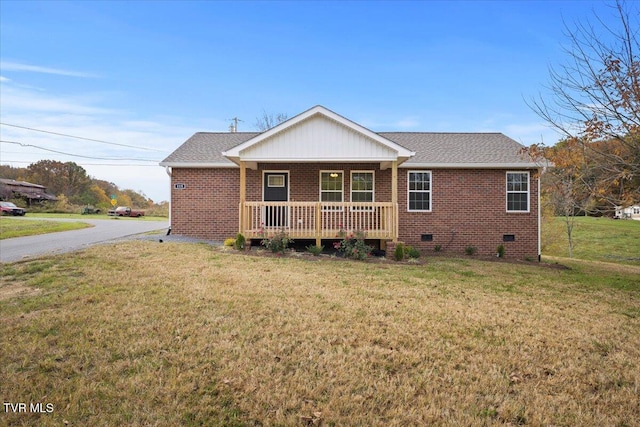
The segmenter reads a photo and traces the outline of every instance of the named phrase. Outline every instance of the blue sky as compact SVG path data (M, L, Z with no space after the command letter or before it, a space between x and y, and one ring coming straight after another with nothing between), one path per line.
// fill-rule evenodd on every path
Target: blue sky
M545 91L549 68L566 63L564 23L571 27L599 15L605 24L618 24L611 2L594 1L396 2L373 1L341 2L89 1L24 1L0 0L0 122L1 143L0 163L23 167L42 158L76 162L84 167L90 175L142 192L156 201L169 199L169 178L157 164L196 131L226 131L232 117L240 117L239 131L251 131L262 112L294 115L320 104L374 131L411 131L502 132L525 145L543 141L550 145L559 138L525 103ZM109 142L88 141L19 128L14 125ZM15 141L83 157L76 157L18 145Z

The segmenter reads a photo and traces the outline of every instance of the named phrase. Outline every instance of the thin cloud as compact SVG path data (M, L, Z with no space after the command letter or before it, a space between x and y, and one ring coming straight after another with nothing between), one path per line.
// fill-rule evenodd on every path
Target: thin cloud
M1 103L4 117L20 113L27 113L26 115L38 113L83 115L110 114L116 114L118 111L105 108L92 106L90 100L87 95L75 97L63 95L55 95L27 89L21 87L3 86L2 102Z
M11 71L32 72L65 76L87 78L94 78L98 76L88 73L54 68L11 62L2 61L0 64L0 70L5 71Z

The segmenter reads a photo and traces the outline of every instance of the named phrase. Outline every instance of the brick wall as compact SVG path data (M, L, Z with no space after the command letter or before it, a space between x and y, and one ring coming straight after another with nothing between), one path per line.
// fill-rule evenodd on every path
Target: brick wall
M350 177L351 171L374 171L375 202L391 202L391 169L381 171L378 164L357 164L335 163L313 164L309 163L293 164L279 164L259 164L258 170L247 170L247 201L262 201L262 177L263 171L289 171L290 189L290 201L318 201L320 196L319 179L320 171L343 171L344 187L344 202L350 201Z
M171 221L172 233L195 237L218 240L223 240L228 237L234 237L238 231L239 221L239 168L231 168L210 169L205 168L173 168L171 178L172 187L171 192ZM185 189L175 189L174 184L185 184Z
M432 212L407 212L407 169L398 169L399 239L427 253L433 251L437 244L446 252L464 253L466 246L475 246L480 255L494 255L498 245L504 244L508 258L538 257L537 180L533 172L530 177L531 206L528 213L506 213L506 179L504 170L444 170L432 169ZM218 240L234 236L238 230L239 184L239 168L211 169L186 169L174 168L172 174L172 233ZM319 170L335 170L344 172L344 201L350 201L350 174L351 170L374 171L376 201L385 202L391 201L391 169L380 170L378 164L259 164L258 170L247 170L247 201L262 201L262 171L289 171L291 201L316 201L319 197ZM504 234L514 235L515 242L503 242ZM433 241L421 241L422 234L432 235ZM185 189L175 190L173 184L185 184Z
M498 245L505 245L505 257L514 258L538 258L538 188L537 179L532 170L530 174L530 205L528 213L506 213L506 170L462 170L436 169L432 170L432 212L407 212L407 169L400 169L398 174L399 232L399 240L411 245L424 252L433 252L437 244L446 252L464 253L467 246L476 247L479 255L495 255ZM504 242L502 237L506 234L515 236L515 241ZM433 241L421 241L422 234L432 235Z

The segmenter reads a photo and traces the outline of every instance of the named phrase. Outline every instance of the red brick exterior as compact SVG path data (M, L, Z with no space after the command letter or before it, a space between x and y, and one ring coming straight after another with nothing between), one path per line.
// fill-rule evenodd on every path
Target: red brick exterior
M528 213L506 213L506 170L474 170L430 169L432 175L431 212L408 212L407 197L407 177L409 169L400 168L398 174L399 240L424 252L433 252L437 244L445 252L464 253L467 246L474 246L480 255L495 255L498 245L504 245L506 258L538 258L538 187L536 174L532 170L530 176L530 204ZM219 240L235 236L239 226L239 168L202 169L172 168L171 216L172 232L176 234ZM344 172L344 201L350 201L350 174L351 170L374 171L375 189L375 202L391 202L391 169L379 170L379 164L361 164L327 163L319 164L302 163L298 164L259 164L258 170L247 170L247 183L246 196L248 201L262 201L262 171L289 171L289 201L317 201L319 197L319 170L335 170ZM514 235L515 241L503 242L504 234ZM421 241L421 235L432 235L432 241ZM175 189L175 184L184 184L185 189Z
M498 245L505 245L505 257L522 259L527 258L538 259L538 190L537 175L531 170L530 177L530 204L528 213L507 213L506 208L506 170L474 170L432 169L431 185L432 189L431 197L432 203L431 212L408 212L407 203L407 169L400 169L398 176L399 234L398 239L424 252L433 252L438 244L444 252L464 253L467 247L472 246L476 248L479 255L495 255ZM421 241L421 234L432 234L433 241ZM515 241L503 242L503 235L514 235Z
M171 176L171 227L172 233L194 237L217 240L223 240L228 237L235 237L239 227L238 213L239 209L239 168L202 169L198 168L173 168ZM185 189L176 189L174 184L184 184Z

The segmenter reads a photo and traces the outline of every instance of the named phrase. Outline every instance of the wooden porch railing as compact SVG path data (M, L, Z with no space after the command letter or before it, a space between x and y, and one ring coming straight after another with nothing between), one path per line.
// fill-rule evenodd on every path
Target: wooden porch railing
M240 202L240 232L247 238L261 238L264 233L269 234L283 229L291 238L306 239L336 239L341 231L365 231L368 239L393 239L397 237L397 206L389 202L359 203L351 202Z

